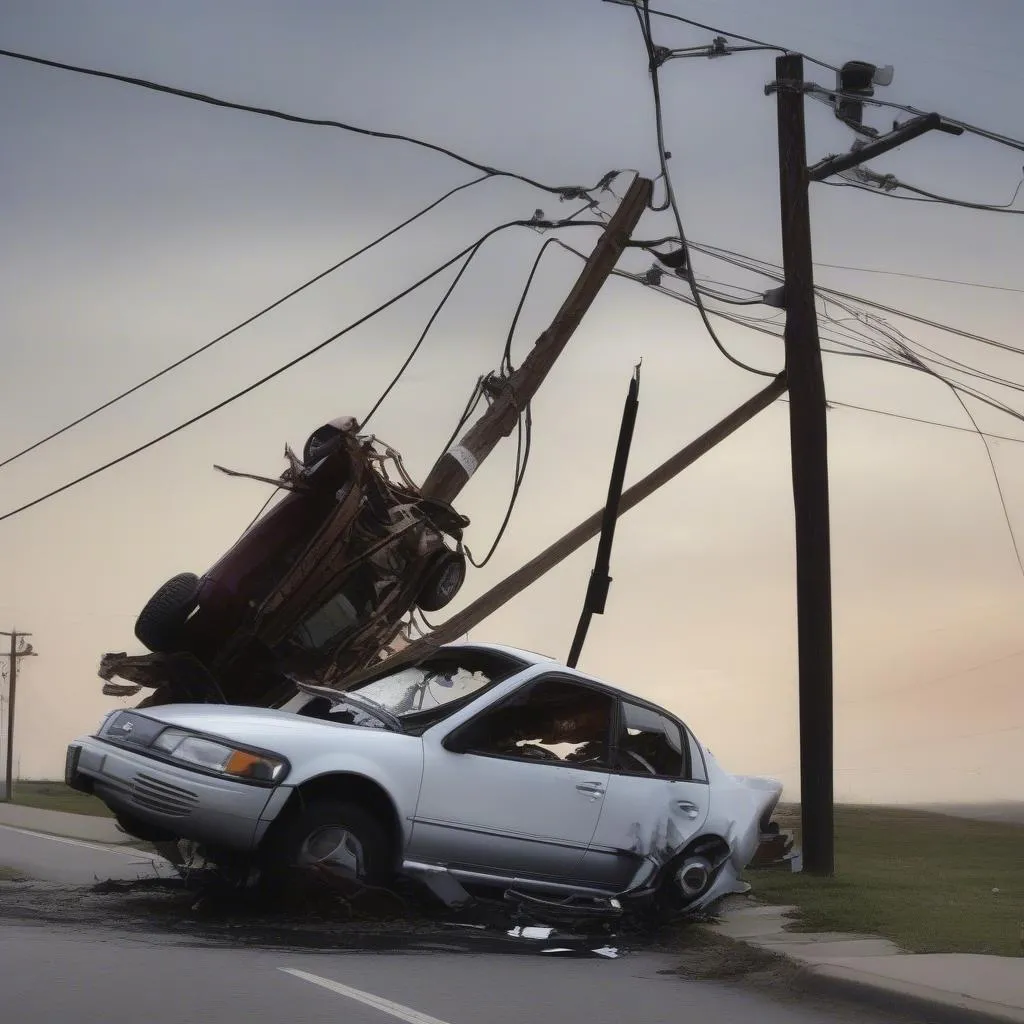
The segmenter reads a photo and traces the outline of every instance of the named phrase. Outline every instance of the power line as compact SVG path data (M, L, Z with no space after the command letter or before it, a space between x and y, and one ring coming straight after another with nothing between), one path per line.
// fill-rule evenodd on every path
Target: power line
M814 266L823 268L896 277L991 290L1024 294L1024 289L1006 286L1002 286L920 274L882 269L822 262L815 261Z
M684 269L699 313L709 336L722 355L730 362L742 369L761 376L776 377L778 373L762 370L748 365L731 354L722 343L714 329L704 305L700 289L695 278L680 209L675 194L668 162L668 154L665 142L664 124L657 58L651 30L649 0L643 0L642 8L634 5L648 57L654 107L659 162L666 187L666 201L664 206L651 208L658 209L671 208L678 230Z
M829 399L827 405L874 414L920 424L972 434L980 433L984 437L995 440L1024 444L1024 438L1015 437L983 431L935 420L926 419L886 410Z
M482 242L470 250L458 272L438 303L408 355L393 378L370 410L360 423L360 428L365 428L367 423L377 411L398 383L420 349L434 323L458 285L466 271L479 251Z
M330 119L313 118L224 99L207 94L162 84L149 80L51 60L23 53L0 49L0 56L86 76L111 80L148 90L223 108L237 110L299 124L334 128L372 138L403 142L441 154L491 176L500 176L520 181L539 189L559 195L564 199L585 198L590 189L577 186L550 186L524 175L492 167L463 156L443 146L402 134L369 129Z
M892 178L892 184L883 188L877 188L870 185L851 181L823 181L818 183L832 187L849 188L865 191L873 195L895 200L951 206L994 213L1016 215L1024 215L1024 209L1014 209L1007 205L977 203L946 196L903 183ZM890 187L903 189L917 194L914 195L900 195L890 190Z
M961 337L1024 356L1024 349L977 333L968 331L851 293L817 284L815 289L818 293L842 298L928 326ZM719 247L693 241L692 248L716 258L777 281L782 281L781 268L776 264Z
M808 61L828 70L839 72L838 67L801 51L760 40L721 28L706 24L672 13L647 8L645 2L644 6L649 14L673 20L724 36L753 44L757 47L782 53L798 54ZM812 85L808 90L812 95L827 96L830 102L833 97L848 98L867 105L895 109L917 116L924 116L929 113L913 106L857 94L850 94ZM1024 151L1024 141L974 125L968 122L942 115L943 121L961 128L966 132L1014 149ZM640 10L639 0L603 0L607 2ZM716 56L728 51L714 50L708 56Z
M250 393L321 350L379 314L444 271L492 236L505 229L516 226L553 228L560 227L604 227L604 223L579 221L567 222L551 222L532 220L515 220L492 228L479 239L373 310L303 353L246 387L153 439L0 516L1 522L40 504L166 440Z
M287 301L378 245L438 206L456 193L487 180L492 175L486 174L452 189L397 225L351 254L314 276L257 312L201 346L153 374L11 456L0 462L0 469L86 421L179 367L261 318Z

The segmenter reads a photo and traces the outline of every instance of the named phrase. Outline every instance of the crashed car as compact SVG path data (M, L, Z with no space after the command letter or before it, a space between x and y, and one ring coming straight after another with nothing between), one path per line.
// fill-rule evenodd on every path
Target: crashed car
M179 702L209 702L268 706L294 691L292 677L325 682L372 663L394 637L403 617L414 608L429 612L444 608L457 594L467 574L461 534L468 521L446 504L426 499L407 476L397 453L360 434L355 419L346 416L322 426L307 439L301 461L287 448L289 467L279 479L267 481L288 493L255 522L205 574L180 573L160 587L141 611L134 626L137 639L152 652L147 655L107 654L100 665L107 695L130 696L144 686L155 690L140 706ZM384 465L394 461L403 482L391 481ZM114 675L128 680L129 685L113 682Z
M772 817L783 788L776 780L729 775L679 718L647 701L539 655L496 644L447 644L413 665L382 672L348 692L307 684L279 709L186 704L110 712L95 734L77 739L67 749L67 783L104 801L128 832L148 841L190 840L212 863L243 864L270 878L323 870L360 882L385 885L400 875L420 880L453 906L478 887L510 889L538 899L605 898L644 900L675 913L691 913L736 890L739 877L763 843L775 838Z

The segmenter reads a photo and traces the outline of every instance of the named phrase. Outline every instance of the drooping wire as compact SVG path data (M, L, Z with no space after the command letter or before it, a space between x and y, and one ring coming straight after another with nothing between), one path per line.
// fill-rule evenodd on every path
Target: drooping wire
M700 290L695 277L679 205L674 192L665 142L664 124L658 67L659 62L652 36L649 5L649 0L643 0L642 8L635 8L648 58L653 97L659 161L666 188L666 198L665 205L651 209L671 208L677 227L688 282L694 297L694 302L709 336L722 355L730 362L742 369L761 376L776 378L777 373L753 367L736 358L724 346L714 329L704 305Z
M543 256L548 247L559 240L555 238L549 238L540 248L535 258L513 315L507 335L501 363L501 372L505 375L510 375L514 370L511 357L514 334L537 271Z
M532 409L528 403L517 421L517 449L513 485L508 505L500 527L487 553L478 563L475 559L467 545L465 549L467 558L474 567L481 568L487 565L495 553L508 527L518 499L526 472L532 447Z
M485 174L450 190L443 195L359 249L314 276L231 328L158 371L54 431L0 462L2 468L88 420L203 353L277 308L284 303L383 242L432 210L457 193L487 180L491 175Z
M463 276L480 249L481 242L469 252L451 283L436 306L415 343L396 373L373 406L360 423L360 428L365 428L366 424L378 410L396 386L419 351L436 320L460 282Z
M330 119L314 118L218 98L211 95L162 84L149 80L65 63L0 48L0 56L87 76L116 81L144 89L219 107L242 111L299 124L334 128L372 138L403 142L441 154L491 176L499 176L517 180L544 191L559 195L564 199L583 198L590 189L578 186L550 186L522 174L492 167L463 156L443 146L402 134L369 129Z
M1011 208L1020 190L1021 183L1018 184L1013 200L1007 204L994 204L980 203L946 196L903 183L895 179L891 179L891 183L884 188L873 187L869 184L852 181L823 181L819 183L832 187L857 189L874 195L896 200L958 207L1001 214L1024 215L1024 209ZM912 195L901 195L889 189L902 189L916 194Z
M428 282L461 259L493 235L512 227L521 226L537 228L537 220L514 220L491 229L480 238L400 292L371 311L306 351L249 385L171 429L117 457L14 509L0 515L0 523L52 498L149 449L240 399L307 359L376 316ZM574 221L569 223L563 222L541 222L544 227L605 227L601 222Z

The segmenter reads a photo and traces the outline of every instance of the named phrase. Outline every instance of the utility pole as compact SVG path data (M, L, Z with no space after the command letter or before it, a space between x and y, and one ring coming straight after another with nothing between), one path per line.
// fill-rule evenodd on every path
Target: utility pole
M815 303L808 184L856 166L934 129L957 135L963 131L935 114L919 116L879 138L872 129L873 140L839 156L829 157L808 168L804 116L805 83L802 56L789 53L776 59L776 80L765 92L777 91L781 226L784 274L782 301L786 314L784 340L789 399L792 476L795 511L801 773L801 824L804 869L812 874L830 876L834 871L833 757L833 668L826 400ZM860 70L874 74L878 69L864 63ZM858 91L870 97L870 86L861 84ZM891 80L892 68L888 68L880 80ZM850 101L845 86L843 103Z
M556 315L551 325L540 337L519 368L510 375L488 409L463 437L441 456L430 472L421 489L426 497L450 503L456 498L480 464L503 438L512 432L522 412L536 393L614 268L651 197L652 181L638 176L628 190L586 263L574 287Z
M18 659L22 657L37 656L31 644L24 644L22 638L33 635L29 633L13 630L9 632L0 631L0 636L10 637L10 647L7 656L9 660L9 668L7 740L5 789L4 802L12 802L14 794L14 743L15 705Z
M786 373L788 378L792 477L795 516L799 683L799 724L801 759L801 827L804 870L816 875L832 875L834 868L833 833L833 671L826 403L814 290L804 112L802 56L789 53L776 59L780 195L786 319L784 336Z

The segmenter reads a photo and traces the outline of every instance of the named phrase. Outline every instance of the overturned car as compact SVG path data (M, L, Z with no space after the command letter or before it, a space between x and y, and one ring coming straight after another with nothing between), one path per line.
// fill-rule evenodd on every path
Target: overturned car
M181 572L158 589L139 614L134 633L150 654L113 653L103 656L100 669L108 696L130 696L146 686L152 690L140 706L187 702L270 706L295 692L292 677L328 683L373 663L396 637L411 610L437 611L454 599L467 575L461 534L468 521L448 505L424 497L406 473L397 452L362 434L354 418L343 417L322 426L307 439L301 461L286 447L287 469L278 479L257 478L287 492L203 576ZM386 468L390 462L401 479L392 480Z
M78 738L67 748L67 783L106 802L127 832L150 841L191 840L209 862L245 867L246 876L272 880L309 872L325 872L360 882L385 885L400 875L419 879L453 905L477 887L518 892L528 899L636 901L673 914L695 912L736 889L739 876L774 830L771 820L783 787L771 779L727 774L683 722L659 707L539 655L496 645L462 642L441 647L416 663L381 671L347 692L299 682L299 692L274 709L205 704L179 704L111 712L94 735Z

